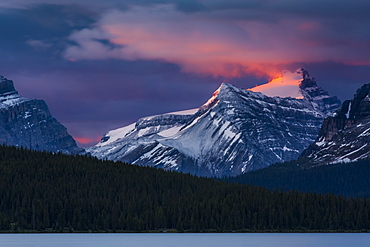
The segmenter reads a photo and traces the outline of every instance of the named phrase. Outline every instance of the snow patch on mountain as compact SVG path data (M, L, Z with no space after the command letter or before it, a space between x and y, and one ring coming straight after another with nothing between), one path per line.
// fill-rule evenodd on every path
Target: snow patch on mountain
M105 134L105 138L102 138L101 142L98 143L97 146L103 146L108 145L115 142L116 141L121 138L123 138L129 133L135 129L135 123L132 124L115 130L112 130L108 132Z
M169 113L164 114L166 115L194 115L199 109L200 108L196 108L194 109L186 110L173 112Z
M7 109L10 107L20 104L24 102L30 101L30 99L24 98L17 94L10 94L12 95L0 96L0 109Z

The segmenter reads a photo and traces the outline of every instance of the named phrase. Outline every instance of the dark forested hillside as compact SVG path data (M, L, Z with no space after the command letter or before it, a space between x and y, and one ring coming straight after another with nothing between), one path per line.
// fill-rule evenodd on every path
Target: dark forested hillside
M298 190L304 192L331 193L348 197L365 197L370 198L370 160L362 160L350 163L334 164L315 167L305 164L305 161L299 160L271 166L267 168L245 174L235 177L225 178L226 181L244 184L257 185L272 189Z
M332 195L306 194L291 191L287 192L273 191L260 187L235 184L229 184L208 179L150 168L99 160L95 158L82 156L71 156L32 151L2 146L0 150L0 230L5 231L105 231L145 231L165 229L175 229L179 231L286 231L295 230L299 231L316 230L353 230L358 231L370 229L369 207L370 199L348 199Z

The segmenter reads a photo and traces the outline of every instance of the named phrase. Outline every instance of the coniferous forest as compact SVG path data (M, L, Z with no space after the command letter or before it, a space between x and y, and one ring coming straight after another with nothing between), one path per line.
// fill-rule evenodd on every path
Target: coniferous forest
M224 178L225 181L262 186L271 189L296 190L304 192L331 193L353 198L360 197L365 197L370 198L370 159L366 159L348 163L342 163L313 167L308 163L303 160L293 161L273 165L263 169L254 171L234 177Z
M262 187L229 183L146 167L141 167L118 162L102 161L92 157L55 154L1 146L0 155L0 230L4 232L77 232L82 231L105 232L141 232L171 230L180 232L223 231L367 231L370 227L370 199L362 198L348 198L331 194L302 193L294 191L272 191Z

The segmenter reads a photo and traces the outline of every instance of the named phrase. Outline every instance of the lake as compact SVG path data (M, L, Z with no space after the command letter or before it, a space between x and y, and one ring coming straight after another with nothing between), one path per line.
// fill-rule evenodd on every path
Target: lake
M283 233L225 233L217 234L187 233L183 234L169 233L156 233L152 234L0 234L0 247L11 247L190 247L253 247L335 247L370 247L370 233L293 233L289 234Z

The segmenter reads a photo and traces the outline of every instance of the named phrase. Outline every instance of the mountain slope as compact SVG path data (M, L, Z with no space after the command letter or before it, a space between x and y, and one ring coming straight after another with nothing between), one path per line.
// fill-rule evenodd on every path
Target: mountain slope
M357 91L352 100L344 101L340 109L339 109L331 116L325 119L322 126L319 134L315 142L311 144L308 148L302 155L302 157L308 159L312 164L321 165L332 163L336 163L353 161L369 157L370 155L370 84L365 84L359 89Z
M97 145L86 150L98 158L123 161L136 164L156 167L204 176L233 176L253 170L259 169L275 163L295 159L316 137L322 121L332 109L339 106L339 100L335 97L331 97L316 85L316 81L303 70L294 71L301 79L295 90L302 92L303 98L291 98L269 97L261 93L237 88L229 84L223 83L206 103L198 109L143 118L134 124L107 133Z
M325 194L329 193L353 198L370 197L370 160L368 159L342 164L341 163L321 166L313 166L307 165L305 161L301 160L287 162L280 164L275 164L266 168L233 177L224 178L225 181L237 183L262 186L274 190L293 190L303 192L318 193Z
M55 152L78 153L84 150L79 148L74 140L67 132L66 128L57 121L50 113L46 104L43 100L38 100L21 97L15 89L12 81L0 76L0 143L15 146L20 146L38 150L45 150Z

